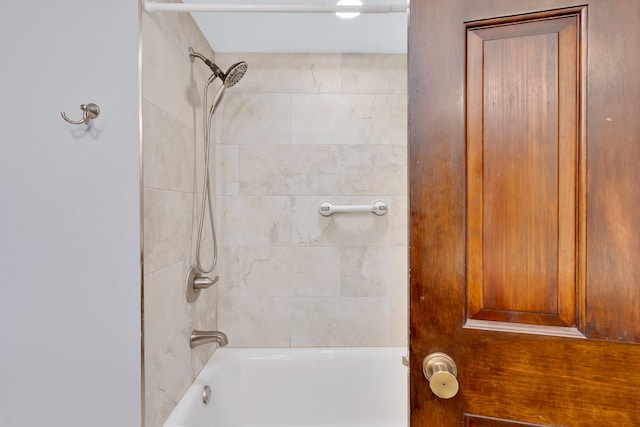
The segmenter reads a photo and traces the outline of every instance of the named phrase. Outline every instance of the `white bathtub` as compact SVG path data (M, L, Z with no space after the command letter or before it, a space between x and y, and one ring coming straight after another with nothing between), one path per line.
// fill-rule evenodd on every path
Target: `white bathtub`
M217 350L166 421L163 427L377 427L404 427L408 426L407 369L402 363L402 356L406 354L406 348L309 348L253 349L222 348ZM210 404L203 404L202 394L205 384L211 388Z

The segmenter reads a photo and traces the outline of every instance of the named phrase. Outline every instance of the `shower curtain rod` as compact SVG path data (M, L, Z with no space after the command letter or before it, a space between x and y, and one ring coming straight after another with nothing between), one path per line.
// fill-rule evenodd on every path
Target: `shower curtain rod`
M406 13L408 8L408 3L398 4L377 4L357 6L317 5L275 4L216 4L194 3L162 3L151 1L144 1L144 7L147 12L241 12L264 13L322 13L355 12L372 14Z

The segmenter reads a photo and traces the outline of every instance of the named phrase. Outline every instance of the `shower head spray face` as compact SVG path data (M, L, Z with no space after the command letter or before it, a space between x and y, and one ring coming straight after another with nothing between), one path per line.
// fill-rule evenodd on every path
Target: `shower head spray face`
M239 82L242 78L246 72L248 67L246 62L242 61L232 65L227 71L227 73L222 78L225 87L229 88L233 86Z
M237 84L247 71L247 63L243 61L233 64L225 73L213 62L201 54L196 52L190 47L189 50L189 54L192 61L197 57L201 60L211 69L215 76L223 81L223 84L227 89Z

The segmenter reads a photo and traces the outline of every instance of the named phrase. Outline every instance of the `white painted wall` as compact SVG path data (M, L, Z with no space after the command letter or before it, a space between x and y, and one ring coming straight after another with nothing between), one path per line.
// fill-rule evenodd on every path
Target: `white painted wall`
M2 62L0 69L0 426L140 426L140 219L138 103L138 6L136 1L31 0L3 3L0 43ZM96 102L103 112L91 128L68 125L59 116L62 108L73 118L80 118L80 103Z

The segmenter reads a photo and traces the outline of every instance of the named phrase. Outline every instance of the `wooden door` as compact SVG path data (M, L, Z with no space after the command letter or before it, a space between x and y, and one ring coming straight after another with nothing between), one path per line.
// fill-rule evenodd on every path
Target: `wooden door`
M410 209L410 414L411 426L640 426L640 156L640 0L421 0L411 2L409 47ZM451 399L436 398L422 372L423 358L434 351L448 353L458 366L459 393Z

